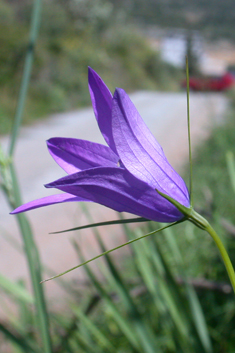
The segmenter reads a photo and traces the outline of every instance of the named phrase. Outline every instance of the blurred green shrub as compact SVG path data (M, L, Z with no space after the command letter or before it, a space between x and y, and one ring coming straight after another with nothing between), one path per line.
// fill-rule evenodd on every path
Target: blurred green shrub
M65 2L53 0L43 3L41 30L36 49L33 71L26 109L24 116L24 122L44 116L49 113L73 108L83 105L91 104L87 87L87 66L94 68L104 79L112 90L118 86L130 91L141 89L177 89L177 71L162 62L158 53L152 49L150 45L134 26L128 23L125 14L114 9L111 3L107 0L69 0ZM17 94L27 42L28 30L32 3L27 1L9 3L4 0L0 0L0 17L5 18L0 23L0 43L1 47L0 58L0 104L1 108L0 117L0 134L8 132L13 115L14 105Z

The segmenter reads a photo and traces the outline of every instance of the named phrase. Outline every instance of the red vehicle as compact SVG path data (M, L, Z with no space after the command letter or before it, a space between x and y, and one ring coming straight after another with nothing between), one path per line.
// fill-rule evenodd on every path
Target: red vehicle
M189 86L191 90L198 91L223 91L228 89L233 86L235 82L235 78L231 73L227 72L222 76L193 76L189 78ZM184 80L182 84L183 87L186 87L186 80Z

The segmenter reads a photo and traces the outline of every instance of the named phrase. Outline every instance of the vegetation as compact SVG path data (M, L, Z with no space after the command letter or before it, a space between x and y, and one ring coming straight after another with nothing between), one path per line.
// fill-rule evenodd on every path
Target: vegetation
M123 251L115 262L111 255L105 257L105 264L96 261L103 276L96 276L90 267L85 267L90 282L84 282L81 287L63 277L58 279L58 284L63 288L70 298L67 309L53 312L47 303L43 288L39 283L42 271L48 276L53 275L50 270L41 268L38 251L26 217L22 215L17 215L22 237L22 245L8 235L6 239L19 251L24 251L28 264L33 292L29 292L27 285L22 281L14 282L0 274L1 309L6 312L6 318L0 320L0 351L8 353L73 353L77 352L150 353L211 353L234 353L235 337L235 319L234 298L225 270L213 241L207 235L189 223L176 226L132 244L127 257ZM227 123L215 128L210 139L199 148L194 159L194 191L195 207L209 219L222 238L228 249L233 263L235 263L234 230L235 159L233 152L235 130L234 121L234 112L230 112ZM94 39L100 29L95 19L99 12L86 11L91 2L87 1L84 5L86 16L80 21L75 21L84 41L78 45L72 34L56 44L56 31L50 34L56 45L50 47L51 40L46 47L46 35L39 44L28 105L32 104L34 88L37 92L36 82L47 82L50 88L47 95L34 105L39 109L46 98L51 103L50 93L56 87L63 87L71 66L66 66L67 52L71 55L72 74L78 62L72 46L67 46L72 37L75 41L75 48L81 50L84 68L88 59L107 74L99 55L117 50L116 59L121 57L123 61L118 61L120 70L130 70L132 79L126 79L130 88L144 61L140 48L149 48L137 45L143 41L138 35L130 55L142 62L137 71L131 64L128 48L133 40L121 38L121 43L127 43L125 47L112 44L120 41L120 32L116 33L113 28L105 31L108 39L108 33L117 34L115 42L107 40L104 52ZM6 157L0 149L1 188L12 208L16 207L21 201L13 160L15 143ZM1 54L5 67L2 76L6 75L5 98L20 78L20 66L12 55L13 64L7 72L7 61L11 59L12 49L5 56ZM27 42L26 35L25 15L21 16L20 6L17 15L23 21L18 31L13 32L9 29L19 59ZM136 238L158 227L157 223L149 222L142 227L133 227L122 224L120 228L128 240ZM91 17L97 25L97 31L88 33L82 26ZM5 15L14 22L15 17L8 5L1 3ZM85 259L75 237L73 241L74 248L81 262ZM43 62L51 59L49 52L54 54L49 71L43 71ZM95 227L94 232L102 252L105 250L99 231ZM68 80L66 88L72 96L77 81L72 83ZM86 208L82 207L80 213L84 212L89 222L93 222ZM115 74L113 62L106 56L108 63ZM74 12L76 2L71 1L72 13L77 18ZM92 45L93 44L99 60L95 60ZM149 76L148 83L149 87L153 84ZM53 20L46 22L49 26L53 25ZM20 120L18 115L19 122L15 122L17 131ZM107 77L106 81L112 83L111 78ZM90 34L94 41L89 43ZM87 72L78 69L79 74ZM11 138L15 141L17 132ZM62 6L63 2L58 2L58 6ZM59 70L65 67L65 73ZM63 23L63 16L58 23ZM232 91L230 98L234 101ZM50 323L50 331L46 326ZM66 52L60 49L66 47ZM156 74L161 75L157 69ZM41 29L47 33L47 29Z
M115 88L113 82L120 87L124 87L128 90L147 89L172 89L177 87L174 79L177 75L177 71L162 62L158 53L154 51L133 25L128 24L127 19L106 0L82 1L69 0L65 2L53 0L43 2L40 36L37 43L32 77L24 117L24 123L52 112L58 112L89 104L90 100L87 85L87 67L90 66L98 72L105 80L111 89ZM25 54L28 44L28 32L32 2L24 1L10 4L3 0L0 0L0 47L0 134L9 132L13 118Z
M122 0L111 0L117 8L125 8L130 17L140 21L146 24L153 24L158 26L161 28L180 28L200 30L210 39L215 38L213 39L223 38L235 40L234 30L235 8L235 3L231 0L219 1L221 0L209 0L205 2L204 0L169 0L165 1L141 0L132 0L128 1Z
M234 296L228 282L228 278L217 249L208 235L188 222L132 244L126 257L126 251L119 252L118 260L114 261L112 256L106 256L104 265L98 259L96 264L100 269L102 276L95 275L90 267L84 268L92 283L86 282L79 285L67 281L66 276L58 279L58 284L63 287L70 297L70 309L59 312L50 312L50 318L53 352L150 352L164 352L171 353L180 352L233 353L235 341L235 323ZM228 249L233 263L235 263L234 230L235 219L234 212L235 157L224 158L228 151L233 151L235 129L233 112L225 125L215 127L212 137L198 149L194 159L194 189L195 207L208 218L223 239ZM12 283L0 276L0 287L18 308L18 314L13 316L7 321L0 322L1 341L0 350L7 352L41 352L37 337L37 329L33 322L32 297L22 284ZM156 223L150 222L142 227L120 226L120 233L124 232L127 239L133 239L159 227ZM77 235L72 242L81 262L84 261L82 250L78 247ZM100 245L100 251L106 250L97 227L94 232ZM79 212L84 212L89 222L93 222L85 206Z

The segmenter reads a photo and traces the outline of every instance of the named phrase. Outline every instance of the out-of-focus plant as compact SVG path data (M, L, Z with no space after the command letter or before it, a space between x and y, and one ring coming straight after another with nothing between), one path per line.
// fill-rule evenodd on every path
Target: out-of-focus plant
M87 93L87 66L89 65L100 72L113 90L113 81L120 87L125 87L129 90L141 89L177 89L177 79L178 71L163 63L159 56L133 24L129 23L122 11L114 9L110 2L106 0L88 1L72 1L60 2L53 0L43 4L40 34L36 50L30 90L27 100L23 121L28 122L52 112L68 110L82 105L89 104L89 97ZM1 0L0 4L6 9L2 12L7 20L1 21L1 32L0 36L1 48L0 58L1 64L0 93L0 134L8 132L14 112L14 105L16 94L16 88L20 81L23 63L24 52L27 46L27 24L30 19L30 2L14 2L10 4Z

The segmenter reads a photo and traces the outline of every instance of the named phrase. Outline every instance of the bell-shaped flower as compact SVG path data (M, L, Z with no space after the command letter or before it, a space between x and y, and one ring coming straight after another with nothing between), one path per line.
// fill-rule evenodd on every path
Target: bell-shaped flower
M120 212L128 212L154 221L165 222L173 222L184 218L183 214L170 202L159 194L156 189L169 196L185 207L190 207L189 193L183 180L171 166L167 160L161 147L149 130L129 97L123 89L117 88L113 96L105 84L95 71L89 68L89 88L94 112L101 132L108 146L79 139L61 138L52 138L47 142L49 151L56 162L66 171L68 175L46 185L47 188L55 188L60 190L64 193L46 197L24 204L11 213L17 213L56 203L76 201L86 201L95 202Z

